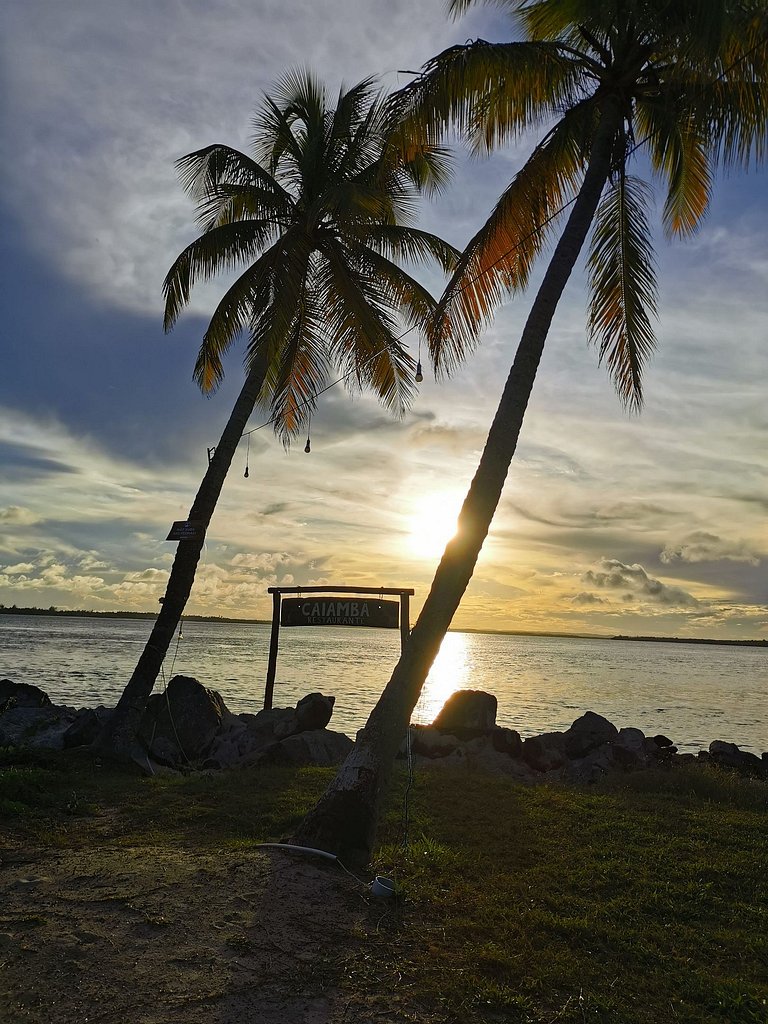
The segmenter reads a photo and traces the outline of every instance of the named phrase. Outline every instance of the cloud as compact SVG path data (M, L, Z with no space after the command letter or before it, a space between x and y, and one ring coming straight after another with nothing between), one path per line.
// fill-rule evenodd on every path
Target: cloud
M35 525L41 521L41 517L27 508L19 506L8 506L4 508L0 508L0 522L4 522L17 526Z
M693 563L727 560L725 561L744 562L757 567L760 563L760 557L750 550L746 543L728 541L714 534L701 531L690 534L678 544L666 546L659 556L662 563L671 564L676 562Z
M648 575L645 569L639 564L627 565L617 560L604 558L600 561L598 570L588 570L582 577L583 582L599 589L624 591L622 598L625 602L639 600L662 605L686 607L699 607L699 601L680 587L668 585Z
M570 598L571 602L575 604L587 606L591 605L606 604L605 599L597 596L590 592L582 591Z

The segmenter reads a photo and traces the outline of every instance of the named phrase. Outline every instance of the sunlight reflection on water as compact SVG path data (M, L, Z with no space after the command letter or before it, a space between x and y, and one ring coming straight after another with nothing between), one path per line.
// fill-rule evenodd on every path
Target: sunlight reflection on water
M469 679L467 649L467 635L460 633L448 633L444 639L437 657L432 667L412 716L412 722L426 724L432 722L451 694L456 690L471 688Z
M549 637L448 633L413 716L416 722L430 722L454 688L483 689L497 695L499 724L518 729L523 736L564 729L587 709L603 714L618 726L637 726L651 736L662 731L684 749L699 749L720 738L759 753L768 748L768 653L764 649ZM0 677L39 685L57 702L78 706L116 703L151 628L146 620L70 618L0 615ZM363 725L400 656L398 631L328 628L281 630L275 706L289 706L313 689L337 696L331 727L352 735ZM232 712L255 712L262 706L270 626L186 621L179 646L171 645L164 672L192 675L211 688L219 690Z

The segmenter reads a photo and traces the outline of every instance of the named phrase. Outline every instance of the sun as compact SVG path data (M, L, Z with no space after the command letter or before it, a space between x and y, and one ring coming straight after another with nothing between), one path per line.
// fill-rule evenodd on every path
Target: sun
M416 499L408 521L408 546L412 554L427 559L433 559L441 556L448 541L455 535L457 528L457 521L462 499L460 493L448 492L436 492Z

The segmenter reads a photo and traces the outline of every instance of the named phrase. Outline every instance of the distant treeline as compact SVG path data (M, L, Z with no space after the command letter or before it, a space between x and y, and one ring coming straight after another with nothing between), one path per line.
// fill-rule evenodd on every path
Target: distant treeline
M31 607L6 606L0 603L0 614L9 614L55 616L151 619L156 618L156 613L144 611L108 611L86 610L71 610L57 609L54 605L46 609ZM233 618L220 616L207 616L190 614L183 617L185 621L207 621L227 623L255 623L260 624L271 620Z
M629 636L620 635L610 638L616 640L674 643L693 644L768 647L768 640L750 639L746 640L724 639L689 638L654 636Z

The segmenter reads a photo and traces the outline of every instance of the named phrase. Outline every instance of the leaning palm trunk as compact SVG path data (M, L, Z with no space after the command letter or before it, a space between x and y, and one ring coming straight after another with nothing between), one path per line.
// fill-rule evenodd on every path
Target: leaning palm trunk
M386 789L394 761L425 680L469 582L496 509L516 446L550 324L558 302L586 237L611 167L611 148L620 119L617 101L606 99L584 181L533 304L477 470L461 510L456 537L446 547L429 594L395 670L340 771L313 810L303 820L294 838L297 843L331 851L359 863L367 862L373 846L382 795Z
M189 520L202 524L199 536L194 539L180 541L160 610L144 650L116 707L94 744L99 750L121 759L128 759L135 750L137 733L143 713L191 591L204 539L235 452L263 384L266 371L266 360L257 357L250 371L212 457L189 513Z

